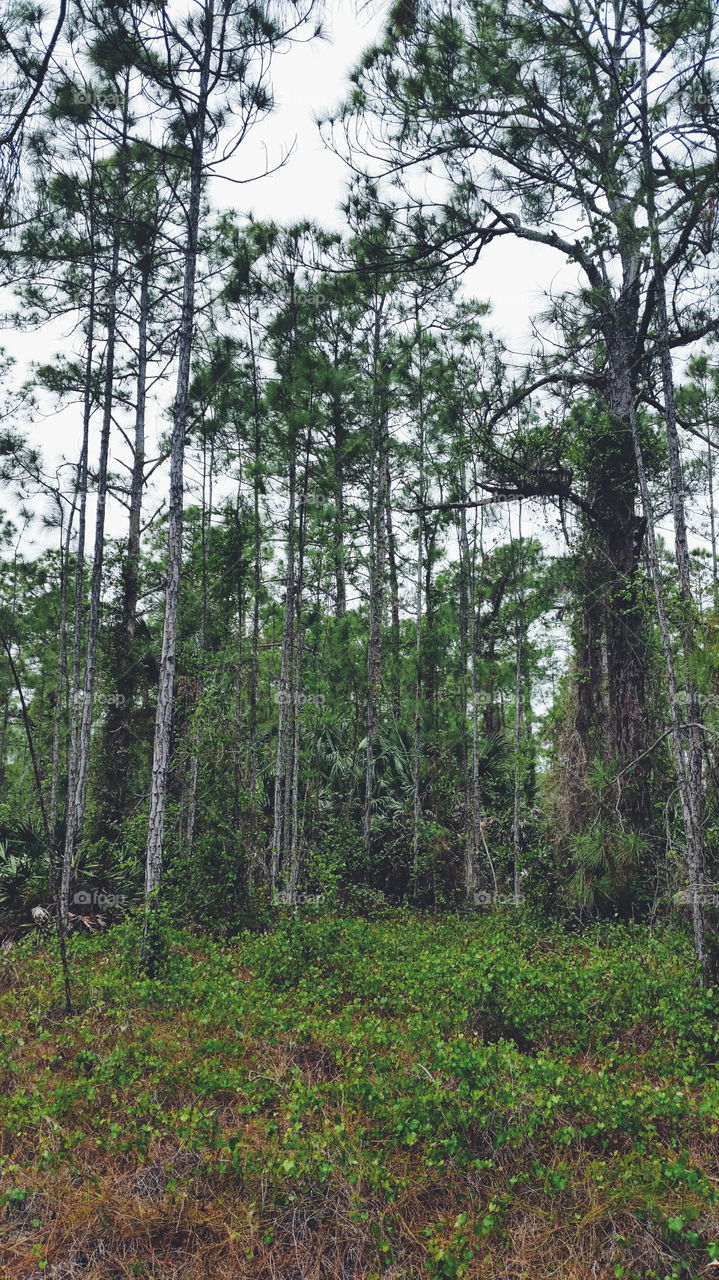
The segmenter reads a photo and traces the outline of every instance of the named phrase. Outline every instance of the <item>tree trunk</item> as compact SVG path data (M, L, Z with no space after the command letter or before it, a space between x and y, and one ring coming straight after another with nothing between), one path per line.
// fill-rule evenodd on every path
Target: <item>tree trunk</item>
M194 324L194 307L206 124L214 23L214 0L207 0L204 17L203 50L199 73L186 228L187 233L183 280L183 292L178 345L178 369L171 441L167 563L165 607L155 723L145 875L146 919L144 961L150 972L154 967L152 949L148 944L149 916L156 902L162 875L164 831L171 739L173 694L175 677L179 591L181 570L184 487L184 455Z
M676 418L674 382L668 322L665 275L656 204L652 141L648 101L648 89L644 17L641 4L642 24L640 32L640 60L642 83L642 133L644 177L655 291L657 340L660 357L675 537L675 550L681 595L680 632L685 658L685 681L688 723L685 728L689 748L685 758L681 735L682 711L676 695L676 677L672 674L674 709L673 719L677 756L679 791L685 818L687 864L689 873L695 949L703 984L709 984L711 964L706 947L704 905L706 893L705 878L703 768L703 730L700 701L693 670L693 658L696 652L695 626L696 610L693 598L684 498L684 483ZM665 657L672 666L671 644L665 646ZM639 456L639 443L635 424L635 448ZM657 576L659 591L658 604L661 597L661 583ZM650 512L644 504L647 517L651 520Z
M391 502L391 480L388 455L387 460L387 473L385 490L386 504L386 523L390 626L388 640L391 654L390 685L390 694L393 718L395 725L399 725L401 716L401 665L399 587L396 540L393 529Z
M345 503L344 488L344 457L346 441L343 419L341 394L335 392L332 402L334 504L333 529L333 544L332 548L335 582L335 616L339 619L344 618L346 611L346 574L344 536ZM335 349L335 362L337 362L337 353Z
M418 508L417 554L415 592L415 677L412 760L413 804L413 875L415 894L418 886L420 840L422 817L421 787L422 745L422 711L423 677L422 647L424 548L424 508L426 504L425 481L425 421L422 374L421 335L417 319L416 330L420 346L420 376L418 414L418 480L416 504Z
M293 748L295 740L296 694L295 639L296 545L297 470L296 441L292 438L289 468L289 491L286 579L279 687L278 726L274 803L274 817L271 859L271 885L273 897L281 891L287 868L287 857L292 841Z
M67 658L67 629L68 595L72 534L78 495L76 488L70 509L64 538L60 543L60 580L58 625L59 629L59 647L51 758L51 774L49 823L54 849L57 835L61 756L61 748L68 681ZM54 876L57 869L51 865L50 874L50 894L54 894Z
M710 540L711 552L713 605L716 609L719 584L718 577L717 554L715 509L714 494L714 451L712 445L707 445L707 464L709 499L710 527Z
M307 506L309 475L310 434L308 430L303 482L300 500L298 549L298 566L294 606L295 611L293 688L294 700L292 751L292 766L289 827L290 839L288 851L290 903L296 904L301 860L301 844L299 830L299 810L300 752L301 745L300 734L302 719L304 635L302 617L306 536Z
M257 742L258 716L260 609L262 586L262 534L260 501L261 495L261 463L262 445L259 378L255 345L251 298L248 287L247 312L252 384L253 441L253 585L252 630L248 698L249 707L248 786L251 799L251 839L255 858L260 857L255 847L258 798L258 746ZM266 864L263 870L266 879Z
M59 878L58 913L62 932L66 933L68 925L73 850L76 830L79 830L79 817L76 804L78 779L79 746L82 710L80 693L84 603L89 433L93 405L92 382L94 355L95 295L95 272L93 267L90 284L89 317L86 353L83 416L83 436L78 471L79 510L74 582L72 661L69 698L70 738L69 743L65 842ZM95 243L91 235L91 247Z
M699 964L702 983L707 984L709 977L709 959L706 952L704 904L704 869L702 832L697 826L697 818L692 777L685 755L683 736L684 719L675 667L671 632L664 602L661 570L654 531L654 514L642 454L637 424L634 416L633 435L643 506L647 521L647 554L654 592L668 684L671 719L671 733L677 777L677 783L685 833L687 863L689 872L695 952Z
M193 722L198 715L198 706L203 696L208 602L208 545L211 534L213 490L214 442L210 442L209 476L208 469L207 441L204 437L202 449L203 461L201 515L201 605L200 628L198 641L200 669L194 682L195 701L190 714L190 735L193 745L193 752L191 760L186 829L186 844L188 856L191 860L193 855L197 812L197 795L200 766L200 756L196 743L197 729Z
M363 818L363 834L365 853L368 863L371 858L371 836L374 807L375 749L379 723L379 706L382 666L382 632L385 598L385 568L387 556L387 467L388 463L387 418L384 390L380 385L380 368L383 298L375 299L373 355L372 455L370 465L370 576L369 627L367 655L367 675L365 787Z
M108 290L107 337L105 357L104 399L98 467L95 533L91 578L85 661L85 671L78 753L77 777L74 801L74 818L67 828L66 856L71 862L84 820L87 792L101 612L105 541L105 526L110 438L112 424L116 338L117 298L120 246L120 229L118 217L113 233L112 257Z
M520 868L522 852L521 807L522 772L521 763L523 695L523 682L522 671L524 640L524 605L522 575L523 569L522 511L520 501L518 513L518 583L517 598L518 614L515 633L515 695L513 748L514 752L513 821L513 890L515 907L520 904Z
M145 435L148 359L148 326L150 305L149 264L143 264L140 286L135 418L130 488L127 544L122 569L122 591L116 653L119 670L116 682L115 696L108 709L105 728L105 753L107 760L104 783L106 796L104 821L111 826L119 825L126 814L129 781L131 770L132 725L138 678L138 659L136 649L137 613L140 584L141 529L145 474Z
M469 625L475 611L474 574L467 525L466 506L461 506L458 531L460 586L459 615L459 650L460 672L459 682L462 731L460 760L465 796L465 831L464 894L467 902L471 903L477 887L478 841L480 815L476 814L473 765L476 748L475 741L476 710L473 686L476 680L468 681L468 665L474 673L473 644ZM465 466L463 459L460 464L461 501L467 502ZM468 752L466 728L471 715L470 749ZM474 508L475 532L474 542L476 547L477 512Z

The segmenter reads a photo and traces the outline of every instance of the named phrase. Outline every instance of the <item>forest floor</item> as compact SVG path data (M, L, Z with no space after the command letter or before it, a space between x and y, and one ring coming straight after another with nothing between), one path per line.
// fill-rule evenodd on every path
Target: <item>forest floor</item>
M686 940L679 933L610 925L577 936L510 911L469 920L397 914L377 921L323 917L286 919L274 933L245 935L228 946L173 932L162 980L138 979L136 926L126 923L102 937L72 939L71 953L78 1012L64 1016L54 948L31 940L10 948L0 957L0 1206L0 1275L8 1280L161 1280L413 1280L673 1277L719 1275L719 993L698 991Z

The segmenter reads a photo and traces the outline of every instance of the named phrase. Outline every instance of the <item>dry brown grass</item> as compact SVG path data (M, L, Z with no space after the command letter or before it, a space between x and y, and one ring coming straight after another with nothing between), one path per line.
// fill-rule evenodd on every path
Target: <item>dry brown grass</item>
M62 1172L27 1180L28 1197L22 1205L7 1208L0 1230L0 1275L3 1280L124 1280L364 1280L417 1280L425 1274L428 1231L436 1239L450 1239L457 1214L480 1214L508 1182L530 1164L530 1151L505 1153L492 1169L430 1177L417 1156L402 1157L408 1188L394 1204L334 1176L327 1183L299 1184L292 1195L280 1195L267 1185L243 1186L240 1179L208 1172L201 1156L167 1140L154 1145L147 1162L93 1160L91 1150L83 1150L83 1173ZM522 1187L505 1212L501 1240L474 1241L475 1254L463 1274L469 1280L615 1280L615 1267L621 1262L627 1275L671 1274L671 1255L658 1230L639 1219L617 1191L598 1187L575 1165L571 1192L550 1196L534 1183ZM719 1225L719 1219L703 1224L710 1233ZM380 1247L384 1238L391 1244L387 1253Z

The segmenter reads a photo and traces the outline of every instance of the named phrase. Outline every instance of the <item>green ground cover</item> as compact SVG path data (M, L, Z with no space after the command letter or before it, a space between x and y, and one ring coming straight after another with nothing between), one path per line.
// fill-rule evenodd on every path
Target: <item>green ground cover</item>
M719 1271L719 993L699 990L687 942L677 932L602 925L580 935L508 911L469 920L396 914L375 921L308 915L285 919L269 934L245 934L230 946L171 932L166 970L157 982L137 977L137 928L130 922L101 937L71 940L78 1013L65 1017L53 946L29 941L4 952L0 965L0 1177L0 1274L8 1280L143 1277L281 1280L537 1277L699 1278Z

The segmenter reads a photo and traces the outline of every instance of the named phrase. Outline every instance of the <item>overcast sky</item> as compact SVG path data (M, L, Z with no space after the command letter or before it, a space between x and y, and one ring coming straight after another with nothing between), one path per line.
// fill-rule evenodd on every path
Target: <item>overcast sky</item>
M345 223L340 209L349 176L344 163L323 144L316 121L346 98L350 73L365 48L375 40L382 30L387 5L374 5L359 13L351 0L340 0L332 5L325 24L326 38L295 44L275 56L271 70L277 108L259 124L226 167L227 179L243 179L276 165L289 152L288 160L279 170L248 184L217 178L211 185L212 204L287 223L307 217L341 231ZM494 245L467 279L466 291L492 303L492 324L518 353L526 350L529 339L528 317L542 305L543 290L550 286L557 273L557 255L536 245L504 240ZM50 404L30 422L19 424L41 450L50 473L62 457L76 460L81 438L79 406L70 406L58 414ZM46 326L39 334L6 329L1 342L17 361L16 376L18 383L25 378L31 361L48 361L56 351L77 345L67 320ZM115 535L125 526L121 509L108 511L108 530ZM28 529L28 540L39 536L35 529Z
M277 108L256 127L225 169L228 178L243 179L276 165L290 151L285 166L247 185L219 178L212 183L211 198L214 205L285 223L307 218L341 231L345 223L340 209L349 176L345 164L322 143L316 118L330 113L346 97L350 72L364 51L380 34L388 6L379 3L359 13L351 0L338 0L329 7L325 39L292 45L274 58L271 71ZM542 309L546 291L568 280L568 270L553 250L507 237L493 244L465 280L464 293L492 304L488 322L522 361L531 343L530 318ZM71 406L59 414L51 411L21 426L41 449L49 472L53 472L61 456L76 461L81 438L79 406ZM6 331L2 344L18 359L17 381L25 377L31 360L49 360L53 352L73 344L67 322L46 327L40 335ZM110 503L107 527L111 536L123 533L126 519L120 507ZM27 533L28 544L45 540L32 526ZM531 522L542 521L541 512L536 512ZM153 497L149 494L147 510L153 510ZM190 458L187 479L191 482L192 470ZM156 492L163 487L158 473Z
M287 222L309 216L324 225L342 230L345 225L340 206L345 194L348 175L346 165L323 144L316 123L317 117L326 115L346 97L350 73L364 50L381 34L388 5L376 4L359 13L351 0L340 0L331 6L326 25L327 39L293 47L274 61L272 69L277 108L227 168L228 175L234 178L254 172L264 163L265 149L270 166L278 161L284 150L294 141L294 150L284 169L248 186L242 187L218 180L212 194L216 203L252 212L258 217ZM552 249L507 239L496 243L470 275L469 292L492 302L493 326L513 345L521 347L529 340L528 316L540 309L545 291L556 277L561 261Z

